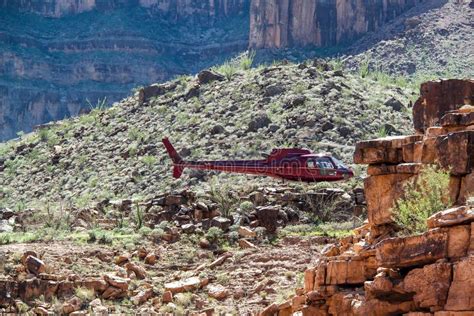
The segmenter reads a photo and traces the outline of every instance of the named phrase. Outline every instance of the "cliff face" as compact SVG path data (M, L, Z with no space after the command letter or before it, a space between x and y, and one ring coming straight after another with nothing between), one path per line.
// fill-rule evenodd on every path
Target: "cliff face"
M303 46L307 45L328 46L349 42L359 37L363 34L375 30L387 21L395 17L404 11L414 6L418 0L335 0L331 1L321 0L310 1L302 0L252 0L250 18L251 27L249 42L251 48L278 48L292 46Z
M188 0L55 0L45 1L23 0L0 0L0 6L15 9L24 12L29 12L51 17L61 17L66 15L77 14L93 10L104 12L116 9L139 6L152 9L157 13L172 16L179 18L199 15L200 16L215 17L238 13L247 7L248 0L207 0L202 1Z

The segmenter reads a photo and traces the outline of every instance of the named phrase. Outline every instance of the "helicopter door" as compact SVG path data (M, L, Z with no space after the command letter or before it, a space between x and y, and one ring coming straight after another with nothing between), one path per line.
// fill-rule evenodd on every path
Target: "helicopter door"
M335 176L337 175L337 171L334 165L330 159L326 157L316 158L316 164L318 169L321 176Z
M301 177L301 170L299 161L292 161L291 164L292 172L294 176Z

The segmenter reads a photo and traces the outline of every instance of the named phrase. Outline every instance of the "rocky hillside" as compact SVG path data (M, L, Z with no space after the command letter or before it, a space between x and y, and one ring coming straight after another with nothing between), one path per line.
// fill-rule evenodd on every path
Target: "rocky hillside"
M358 69L362 65L367 65L372 69L398 75L418 77L422 80L431 76L454 77L462 77L469 78L474 71L474 50L472 46L474 39L474 2L469 0L453 1L435 0L423 3L404 13L399 17L381 28L379 32L367 36L351 45L348 51L350 57L345 61L350 68Z
M298 146L311 148L315 151L330 151L350 164L354 143L369 137L406 134L411 130L409 126L410 108L406 107L416 93L388 83L381 84L371 79L332 69L331 65L317 60L299 64L285 64L247 69L246 58L218 67L216 71L224 74L203 73L200 77L185 77L164 84L143 89L106 110L96 108L90 114L48 125L31 134L24 135L21 140L2 144L0 154L0 183L2 204L13 208L38 203L68 203L84 205L93 200L118 197L148 196L189 185L198 185L202 179L208 179L209 173L185 172L185 177L177 181L171 177L170 162L161 144L162 137L168 135L183 157L197 159L256 158L276 147ZM227 176L229 183L250 185L247 177ZM257 178L260 184L268 180Z

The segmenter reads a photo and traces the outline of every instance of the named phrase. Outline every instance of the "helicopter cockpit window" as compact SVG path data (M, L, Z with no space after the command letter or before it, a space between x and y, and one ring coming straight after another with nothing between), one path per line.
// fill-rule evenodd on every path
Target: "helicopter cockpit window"
M318 158L316 161L317 167L320 169L334 169L334 165L333 164L330 160L331 159L325 158Z

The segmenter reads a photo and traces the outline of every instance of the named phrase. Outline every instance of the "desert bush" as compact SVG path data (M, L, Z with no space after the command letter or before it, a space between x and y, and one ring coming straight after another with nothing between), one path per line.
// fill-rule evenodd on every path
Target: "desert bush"
M232 190L230 185L226 183L226 184L219 183L219 182L215 176L210 182L209 199L218 205L222 215L226 217L230 216L232 210L236 207L240 200L236 193Z
M165 232L162 228L156 227L158 228L153 229L149 235L149 236L153 241L158 242L161 240L162 236L166 235L165 234Z
M434 167L427 167L421 171L418 177L406 184L404 196L397 201L393 209L394 219L402 234L408 234L421 233L427 230L427 226L426 222L427 218L433 214L449 207L451 203L449 195L449 173Z
M237 71L237 68L235 64L231 61L226 61L226 62L219 66L213 69L215 71L225 76L227 80L229 80L230 81L233 76Z
M255 52L254 51L250 51L240 57L240 68L243 70L248 70L252 67L254 60L255 56Z
M359 76L360 74L361 78L365 78L369 75L370 71L369 64L370 66L370 60L368 56L366 59L362 61L359 65Z
M95 291L92 289L81 287L75 289L75 295L82 300L88 302L92 301L95 297Z
M223 236L224 232L219 228L215 227L210 227L206 234L206 238L211 242L214 243L221 239Z
M254 206L252 202L250 201L242 201L244 202L240 203L240 209L242 213L250 213L254 208Z
M135 224L136 230L140 230L143 226L144 220L144 212L140 206L138 202L137 202L135 206L134 220Z
M149 155L145 155L147 156L143 156L142 159L143 163L150 169L154 168L153 167L157 162L157 158L155 156Z

